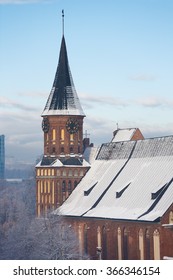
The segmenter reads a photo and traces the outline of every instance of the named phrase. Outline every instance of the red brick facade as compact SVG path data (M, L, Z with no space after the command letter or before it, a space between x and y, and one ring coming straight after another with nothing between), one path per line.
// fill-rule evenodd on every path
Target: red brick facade
M152 222L124 221L119 221L106 219L70 218L65 219L72 225L79 237L80 246L81 250L81 254L88 253L91 259L100 259L116 260L120 259L125 260L138 260L143 259L147 260L162 259L166 256L173 257L173 231L165 228L161 225L170 223L170 214L173 210L173 206L171 206L162 218L160 222L150 223Z

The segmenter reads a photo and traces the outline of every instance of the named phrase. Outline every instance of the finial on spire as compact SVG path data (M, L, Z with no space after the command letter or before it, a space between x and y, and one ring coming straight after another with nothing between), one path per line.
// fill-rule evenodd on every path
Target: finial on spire
M64 10L62 10L62 35L64 35Z

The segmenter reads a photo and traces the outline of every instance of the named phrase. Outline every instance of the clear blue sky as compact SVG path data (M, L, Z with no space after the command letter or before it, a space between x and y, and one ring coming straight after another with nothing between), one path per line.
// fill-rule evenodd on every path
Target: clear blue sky
M77 92L86 115L84 127L90 134L91 141L97 144L110 141L112 137L112 133L118 123L120 128L139 127L146 138L150 137L173 134L173 0L167 0L36 0L0 0L0 134L6 134L6 157L14 156L16 160L32 162L43 152L43 136L41 128L41 114L52 86L57 65L62 34L61 13L63 8L65 12L65 35L70 67Z

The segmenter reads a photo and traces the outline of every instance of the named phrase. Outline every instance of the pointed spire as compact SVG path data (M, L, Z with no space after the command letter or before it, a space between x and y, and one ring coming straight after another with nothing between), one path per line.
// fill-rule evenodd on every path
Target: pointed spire
M63 32L60 50L59 59L58 65L52 89L48 98L46 105L42 114L42 116L51 115L78 115L85 116L85 115L80 104L79 98L78 98L73 81L71 74L69 65L68 60L66 45L64 36ZM63 31L64 33L64 11L62 11L62 15Z
M64 10L62 10L62 34L64 37Z

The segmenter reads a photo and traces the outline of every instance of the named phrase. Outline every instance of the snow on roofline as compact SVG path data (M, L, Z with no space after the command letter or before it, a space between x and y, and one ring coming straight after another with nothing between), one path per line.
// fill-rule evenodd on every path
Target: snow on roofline
M58 213L67 216L71 216L102 219L103 218L117 220L130 220L144 222L151 222L158 221L170 206L173 202L173 136L151 138L143 140L112 143L103 144L97 158L92 165L90 169L70 196L63 205L59 208ZM117 197L117 191L119 194Z

